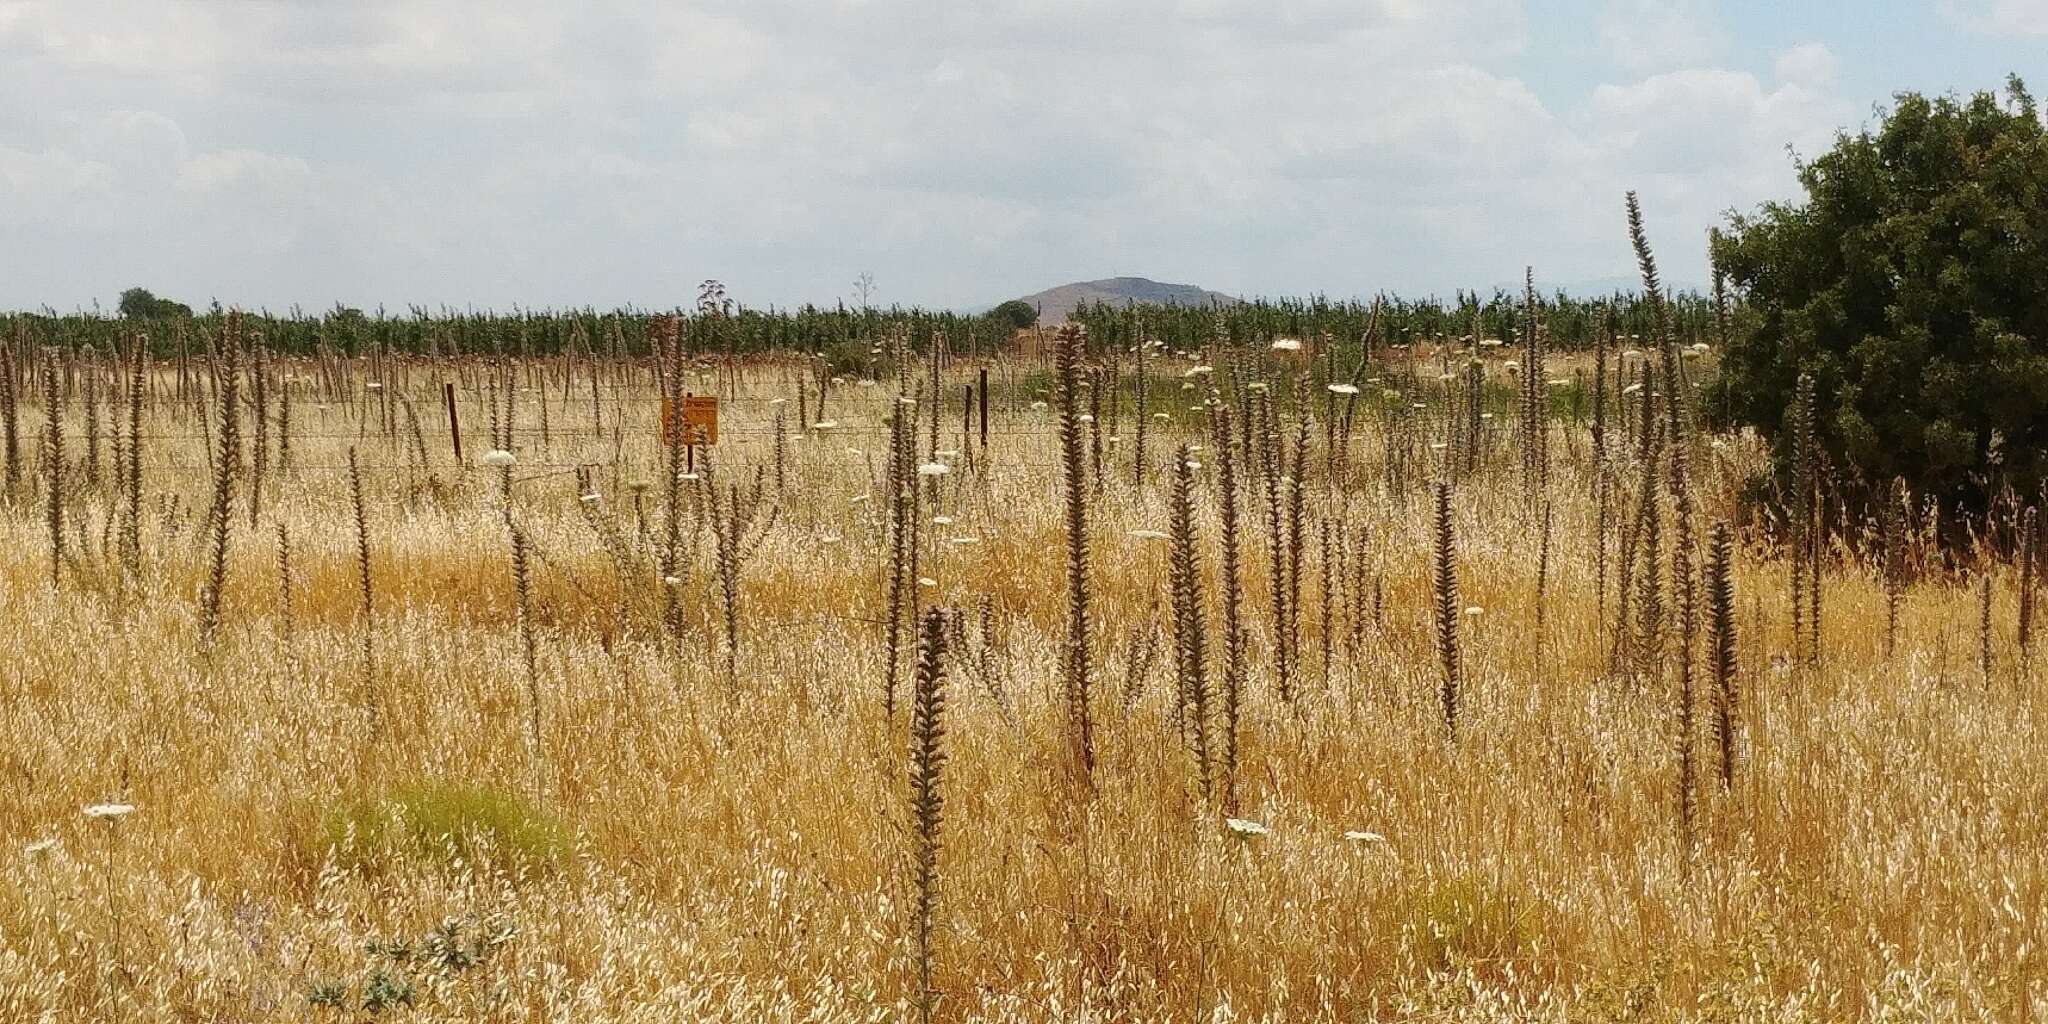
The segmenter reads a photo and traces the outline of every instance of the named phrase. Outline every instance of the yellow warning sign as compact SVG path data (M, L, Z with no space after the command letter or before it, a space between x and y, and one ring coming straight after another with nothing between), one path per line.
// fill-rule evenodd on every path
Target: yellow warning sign
M692 396L683 397L682 421L683 443L690 445L715 445L718 440L718 399L714 396ZM665 440L676 425L673 405L665 398L662 409L662 429Z

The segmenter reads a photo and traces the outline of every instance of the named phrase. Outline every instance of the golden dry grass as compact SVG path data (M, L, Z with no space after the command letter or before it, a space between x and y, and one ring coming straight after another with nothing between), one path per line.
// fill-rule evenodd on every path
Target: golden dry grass
M145 572L128 581L98 548L109 495L73 493L86 547L53 590L39 494L26 489L0 518L0 779L0 1020L352 1020L379 967L414 978L413 1002L383 1015L415 1021L896 1020L911 1007L904 728L880 713L883 424L894 391L851 383L834 390L833 428L796 440L779 520L744 576L740 675L724 678L707 539L685 589L691 627L680 649L661 639L658 577L616 574L565 466L594 463L599 514L636 536L631 484L658 476L648 376L607 370L603 436L592 433L587 380L550 393L551 442L540 444L535 393L522 393L514 513L533 537L543 744L531 750L510 557L494 473L449 458L433 365L389 380L415 397L433 463L412 465L404 433L386 437L356 365L340 401L299 383L293 470L271 480L256 528L239 493L220 645L198 641L205 461L194 411L165 399L150 411L146 490L184 510L144 522ZM1467 703L1455 743L1441 727L1431 630L1427 493L1385 494L1376 428L1353 439L1341 488L1314 481L1309 507L1371 537L1344 579L1381 579L1384 612L1354 652L1343 600L1327 679L1320 656L1319 553L1310 527L1300 701L1274 696L1263 533L1248 516L1246 579L1254 633L1239 782L1243 813L1272 834L1239 840L1196 797L1193 766L1173 726L1164 543L1129 533L1164 528L1167 445L1201 424L1163 377L1175 423L1155 426L1153 482L1137 490L1120 471L1090 504L1096 557L1098 767L1091 792L1069 774L1058 668L1064 594L1053 413L1029 407L1040 367L1004 364L992 447L942 479L921 597L967 608L996 599L1011 716L973 674L952 677L936 974L940 1020L2021 1020L2048 1013L2048 776L2039 680L2013 649L2013 574L1997 585L1997 669L1981 677L1972 582L1931 574L1909 592L1899 656L1884 656L1884 594L1869 569L1844 551L1826 574L1825 660L1817 671L1790 667L1786 568L1755 547L1738 557L1745 760L1733 793L1705 779L1698 850L1679 844L1672 682L1612 678L1593 576L1595 517L1583 426L1557 424L1554 547L1543 665L1532 662L1537 544L1504 422L1488 468L1459 486L1457 526L1466 626ZM718 482L767 461L768 399L792 395L786 364L752 367L726 414ZM474 968L366 954L365 941L420 937L449 918L510 935ZM344 451L355 443L367 467L377 616L360 622ZM1701 524L1735 515L1735 485L1760 459L1752 441L1700 448ZM401 839L401 800L418 815L504 825L502 836ZM276 522L296 544L292 643L279 621ZM1204 470L1198 517L1213 604L1217 555L1213 484ZM471 459L483 449L483 404L471 389L463 407ZM106 799L140 808L112 825L80 811ZM941 414L941 448L962 448L957 403ZM1148 632L1161 647L1143 675L1131 665ZM363 674L360 630L374 631L375 674ZM351 1009L313 1005L335 983ZM658 532L658 486L644 502Z

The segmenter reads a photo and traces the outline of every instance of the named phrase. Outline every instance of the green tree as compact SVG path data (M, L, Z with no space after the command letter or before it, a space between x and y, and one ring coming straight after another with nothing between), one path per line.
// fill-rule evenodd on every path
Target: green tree
M991 319L1007 322L1014 330L1033 326L1038 320L1038 311L1030 304L1020 299L1013 299L1000 304L990 311L988 315Z
M159 298L145 288L134 287L124 290L120 295L118 311L126 319L161 319L175 317L189 318L193 315L189 306L172 300Z
M1732 340L1703 408L1773 439L1781 481L1790 470L1787 410L1801 373L1813 375L1818 397L1818 439L1851 497L1874 497L1896 475L1954 509L1981 510L2004 485L2031 492L2048 471L2048 128L2018 77L2009 80L2005 98L1983 91L1966 100L1902 93L1877 127L1839 135L1832 151L1798 168L1806 202L1767 205L1751 216L1737 216L1712 245L1717 264L1742 294L1754 329Z

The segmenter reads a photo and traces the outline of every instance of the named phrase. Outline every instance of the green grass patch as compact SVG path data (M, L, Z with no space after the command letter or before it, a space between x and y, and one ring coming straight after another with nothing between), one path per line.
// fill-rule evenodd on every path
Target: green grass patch
M548 812L519 795L482 785L418 780L379 796L352 800L333 806L322 816L317 835L323 851L330 851L338 866L371 869L395 861L422 863L460 860L514 870L542 870L556 866L569 856L573 843L572 830Z

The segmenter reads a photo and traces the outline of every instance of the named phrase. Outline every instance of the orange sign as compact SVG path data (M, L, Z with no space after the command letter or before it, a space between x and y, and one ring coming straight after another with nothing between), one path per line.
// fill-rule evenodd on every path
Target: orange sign
M689 445L715 445L718 440L718 399L714 396L698 396L686 395L683 400L682 418L683 442ZM666 439L675 424L674 408L665 398L662 409L662 424L663 434Z

